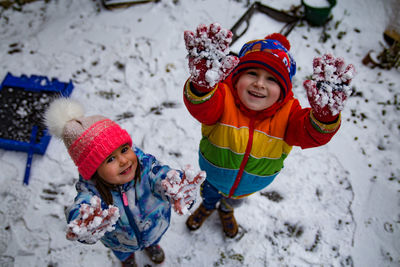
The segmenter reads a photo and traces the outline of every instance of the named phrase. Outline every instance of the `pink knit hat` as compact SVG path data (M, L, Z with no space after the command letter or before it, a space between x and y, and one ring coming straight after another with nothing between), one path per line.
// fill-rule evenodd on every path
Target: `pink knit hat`
M63 140L68 150L69 154L77 167L80 174L84 179L89 180L104 160L116 149L125 143L132 147L132 140L128 133L113 121L103 116L97 115L85 117L82 106L77 102L73 100L65 98L60 98L51 103L45 114L45 123L51 134Z

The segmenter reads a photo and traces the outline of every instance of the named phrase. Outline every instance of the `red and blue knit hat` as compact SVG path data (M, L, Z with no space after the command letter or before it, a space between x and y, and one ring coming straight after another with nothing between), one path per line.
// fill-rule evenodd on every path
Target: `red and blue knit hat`
M284 99L288 93L292 88L292 78L296 72L296 63L289 51L290 49L290 44L286 37L278 33L274 33L267 36L263 39L255 40L246 43L241 49L239 53L239 63L233 71L232 74L232 82L234 85L242 72L248 69L255 68L263 68L274 76L278 81L281 86L282 92L281 99Z

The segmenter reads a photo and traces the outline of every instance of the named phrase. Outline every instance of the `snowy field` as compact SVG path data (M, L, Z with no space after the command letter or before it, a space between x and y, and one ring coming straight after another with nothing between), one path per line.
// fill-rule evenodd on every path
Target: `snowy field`
M248 198L235 214L241 229L235 240L224 237L217 213L213 214L197 232L189 232L185 225L186 216L173 215L170 227L160 243L166 253L166 261L160 266L272 266L355 266L359 267L400 266L400 106L400 71L366 67L360 62L369 50L381 51L384 42L382 34L389 22L390 0L338 0L324 34L323 27L311 27L305 23L296 26L288 36L298 68L293 82L295 95L304 107L309 105L301 82L312 73L312 58L328 51L355 65L358 73L352 84L354 91L343 113L343 123L339 132L327 146L306 150L295 148L286 161L285 168L272 185ZM201 127L189 114L183 104L182 91L188 72L183 36L184 30L194 30L198 24L217 22L230 29L253 1L225 0L163 0L122 9L107 10L96 0L55 0L34 2L23 6L21 10L0 10L0 80L9 72L16 76L33 74L54 77L66 82L72 80L75 87L72 97L84 103L88 115L101 114L118 121L131 134L136 145L172 167L178 168L190 163L198 168L197 153ZM27 153L0 150L0 266L68 267L73 266L120 266L113 254L100 243L91 246L65 240L65 209L75 197L74 185L78 178L77 171L62 142L53 137L44 156L34 155L29 186L22 186ZM255 14L248 30L232 47L233 52L250 39L260 38L284 26L262 14ZM265 0L261 2L277 9L288 10L291 5L300 5L300 0ZM140 251L136 256L140 266L151 266L148 258Z

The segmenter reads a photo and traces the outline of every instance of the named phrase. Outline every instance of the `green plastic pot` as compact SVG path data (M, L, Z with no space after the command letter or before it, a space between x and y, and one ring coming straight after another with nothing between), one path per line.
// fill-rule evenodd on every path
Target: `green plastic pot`
M336 0L327 0L327 3L329 3L329 6L325 7L317 7L311 6L306 3L307 1L302 0L302 4L305 8L305 19L311 24L318 26L324 25L330 15L330 13L332 9L336 4Z

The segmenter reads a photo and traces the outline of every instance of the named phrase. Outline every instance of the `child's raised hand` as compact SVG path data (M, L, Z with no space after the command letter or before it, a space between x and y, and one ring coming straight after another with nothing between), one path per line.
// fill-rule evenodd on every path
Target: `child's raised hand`
M184 173L181 179L179 172L175 170L171 170L167 173L167 177L162 181L162 185L164 189L166 194L172 199L172 204L175 211L176 212L181 215L189 213L189 207L192 205L196 198L197 192L201 183L205 180L206 174L203 170L196 174L192 167L189 165L184 168Z
M355 74L355 69L352 64L346 65L343 58L336 58L330 54L326 54L321 57L314 58L313 63L313 73L312 80L306 80L303 84L307 92L308 99L313 110L313 114L320 122L333 122L337 117L339 113L343 110L345 102L351 91L349 85Z
M206 92L214 88L217 83L225 78L238 63L239 59L234 56L228 56L229 50L229 45L232 40L232 32L226 29L223 29L218 23L214 23L207 26L202 24L197 27L196 32L186 31L184 33L185 44L188 51L189 68L190 76L190 81L197 86L196 89L203 92Z
M101 207L101 201L99 197L95 196L90 199L90 205L86 204L82 204L79 211L80 212L79 216L68 224L66 238L70 240L78 240L83 241L90 244L97 242L107 231L111 231L115 228L113 226L119 218L119 210L117 207L110 205L108 209L102 210Z

